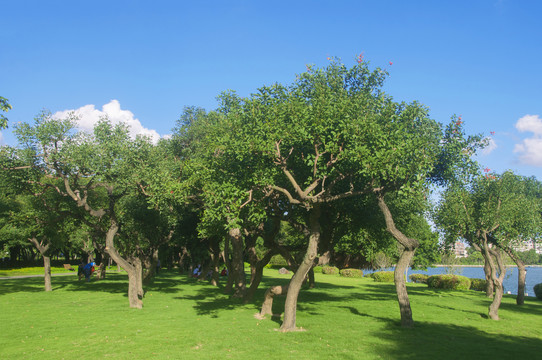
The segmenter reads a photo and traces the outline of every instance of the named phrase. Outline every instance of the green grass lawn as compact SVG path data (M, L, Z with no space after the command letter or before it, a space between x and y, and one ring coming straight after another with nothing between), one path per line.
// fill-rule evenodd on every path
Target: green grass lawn
M43 267L26 267L24 268L4 269L0 269L0 277L18 276L39 275L43 275L44 271ZM73 273L74 271L70 271L62 267L51 267L51 274L66 273ZM74 266L75 273L77 270L77 266Z
M517 307L513 296L506 296L500 311L501 321L488 320L486 316L489 301L482 293L432 290L421 284L409 284L409 292L416 326L412 330L399 327L399 314L393 284L374 283L371 278L354 279L316 273L317 288L303 289L298 302L297 324L307 331L282 334L276 330L280 327L280 318L260 320L253 318L259 309L265 287L288 282L288 275L278 275L276 270L269 269L254 304L244 305L222 294L220 289L171 272L162 272L147 290L142 310L129 309L126 295L127 277L123 274L110 274L104 281L78 282L76 275L53 277L53 292L43 293L43 278L31 278L0 280L0 359L263 359L486 359L539 358L542 351L542 301L529 297L524 306ZM274 312L282 312L284 299L279 297L274 305Z

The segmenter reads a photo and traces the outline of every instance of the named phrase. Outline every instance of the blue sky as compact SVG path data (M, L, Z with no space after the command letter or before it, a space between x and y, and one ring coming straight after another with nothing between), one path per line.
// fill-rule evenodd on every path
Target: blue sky
M540 21L542 2L505 0L429 1L225 1L62 1L0 0L2 27L0 34L0 96L7 97L14 108L6 114L11 125L20 121L29 121L45 107L53 113L79 109L85 120L81 128L89 127L102 113L132 123L134 131L156 136L168 134L185 106L196 105L210 110L216 107L216 97L221 91L232 89L246 96L261 86L276 82L289 83L310 64L325 66L328 56L338 56L347 64L354 64L354 58L361 53L374 66L386 67L391 73L384 89L398 101L418 100L430 108L433 119L446 123L453 114L461 115L469 133L494 133L491 153L478 155L481 164L498 172L510 169L520 174L542 178L542 28ZM1 143L11 145L16 143L10 128L1 132Z

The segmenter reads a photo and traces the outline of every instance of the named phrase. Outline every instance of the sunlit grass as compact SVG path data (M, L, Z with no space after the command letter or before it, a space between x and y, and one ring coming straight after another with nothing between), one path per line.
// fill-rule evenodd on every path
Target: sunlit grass
M23 267L25 268L0 269L0 277L23 276L40 275L44 275L44 271L43 267ZM54 274L69 274L67 273L76 274L77 272L77 265L72 265L73 270L68 270L62 267L51 266L51 273ZM118 267L114 266L112 267L108 267L107 272L116 272Z
M0 321L2 328L0 339L0 359L239 359L405 359L536 358L542 346L542 302L529 297L524 307L515 306L515 297L507 296L499 313L502 319L498 321L488 320L486 316L489 301L482 293L432 290L421 284L408 284L416 326L412 330L399 327L399 314L393 284L374 283L372 279L354 279L317 274L317 288L301 290L296 324L307 331L284 334L276 331L280 326L280 318L258 320L253 317L258 310L266 287L287 282L288 275L278 275L276 270L266 270L265 284L257 294L255 304L242 305L239 301L222 294L220 289L171 272L162 272L147 290L142 310L129 309L126 295L127 277L121 274L110 274L106 280L87 283L70 276L53 277L53 292L44 293L42 278L0 280ZM282 312L284 299L279 297L274 305L274 312Z
M4 269L0 269L0 277L15 276L40 275L44 275L44 271L43 267L24 267L26 268ZM51 267L51 273L73 273L74 271L70 271L62 267ZM74 268L76 273L76 267L74 267Z

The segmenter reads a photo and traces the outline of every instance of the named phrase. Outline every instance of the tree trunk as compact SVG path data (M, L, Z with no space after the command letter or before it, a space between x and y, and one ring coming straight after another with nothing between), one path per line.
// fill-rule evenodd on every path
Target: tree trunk
M475 242L470 238L469 242L473 248L481 253L484 259L484 271L486 283L486 297L492 298L494 294L494 286L492 278L492 269L489 260L489 255L487 255L485 249L483 245L481 246Z
M229 235L232 245L232 269L234 285L235 287L233 297L243 298L245 294L246 290L246 278L244 270L243 253L243 241L240 228L234 228L229 231Z
M44 269L44 280L45 290L46 292L51 291L52 291L51 278L51 266L50 257L48 256L43 255Z
M522 261L518 259L520 261L516 262L516 263L518 267L518 292L516 300L516 304L519 305L524 305L525 295L526 270L525 263Z
M490 248L487 239L487 234L482 234L485 253L487 254L487 258L491 268L491 276L495 289L493 300L489 307L488 317L493 320L499 320L498 312L500 305L502 301L503 291L503 281L506 273L506 269L502 260L501 254L498 249ZM499 267L499 274L497 277L497 266ZM493 260L494 257L497 264L496 266L495 262Z
M484 271L487 285L486 290L486 297L491 298L493 297L495 289L494 290L494 285L491 274L492 270L488 260L486 256L483 253L484 257Z
M137 291L137 295L139 300L142 301L143 297L144 297L143 284L143 268L141 259L138 257L133 258L133 262L135 270L136 281Z
M510 248L506 248L505 251L512 259L516 263L518 270L518 285L516 301L516 305L524 305L525 296L525 292L526 270L525 263L518 257L514 250Z
M415 249L407 249L405 248L400 257L396 265L394 273L394 279L401 317L401 325L404 327L412 327L414 324L412 313L406 286L405 273L415 252Z
M272 307L274 296L283 295L287 294L288 290L288 285L284 286L273 286L267 290L264 296L264 301L260 312L258 318L263 319L267 315L273 316Z
M105 250L110 257L121 267L127 272L129 281L128 293L129 305L132 308L142 308L142 301L137 294L140 292L140 282L142 277L141 272L141 265L139 262L139 276L137 271L137 267L131 264L119 254L114 244L114 238L119 229L115 220L111 220L109 229L106 234L106 245Z
M320 226L319 222L320 212L320 204L315 204L309 215L310 235L307 250L303 260L296 271L289 283L287 295L285 303L284 320L279 331L286 332L296 330L296 315L297 301L301 286L304 281L307 274L312 267L317 256L319 237L320 239Z
M104 261L103 260L99 266L98 275L98 279L101 280L105 279L106 277L106 265Z
M189 256L188 250L183 246L179 255L179 259L178 264L180 274L181 273L183 272L185 267L185 263L184 262L185 258Z
M128 295L129 303L131 308L135 308L142 309L142 301L138 295L138 287L139 289L138 281L138 276L135 267L130 267L129 269L125 268L127 272L129 281Z
M228 235L225 240L225 244L223 254L224 261L227 269L227 279L226 284L224 290L224 294L229 294L231 293L233 288L234 278L231 261L230 260L230 239Z
M263 275L263 270L269 262L273 256L277 253L277 249L270 249L264 256L264 257L257 262L254 267L255 271L249 288L245 295L244 302L245 303L251 302L258 287L261 282Z
M210 244L211 256L211 268L212 272L211 279L211 283L214 287L219 285L220 271L219 267L220 259L220 249L218 240L212 239Z
M28 239L34 246L43 257L44 267L44 288L46 292L52 291L51 278L51 272L50 251L51 245L45 236L42 241L38 241L36 237L32 237Z
M308 278L309 288L311 288L311 289L315 287L315 280L314 269L313 271L314 267L315 266L311 267L308 273Z
M325 251L319 258L318 265L321 266L327 265L330 263L331 257L331 251Z
M406 286L405 272L408 267L417 247L419 246L419 242L415 239L408 238L400 231L395 226L391 212L385 203L383 194L378 194L377 197L380 209L384 216L387 230L404 248L404 249L396 265L394 276L395 286L400 310L401 320L401 325L404 327L412 327L414 323Z
M145 261L145 264L147 268L147 272L144 273L143 278L143 283L146 284L150 283L155 276L156 272L156 269L158 262L159 249L153 249L150 261Z

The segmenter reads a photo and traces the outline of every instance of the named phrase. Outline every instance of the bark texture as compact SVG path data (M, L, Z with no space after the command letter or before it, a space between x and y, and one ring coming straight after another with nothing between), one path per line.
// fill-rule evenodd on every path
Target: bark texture
M482 238L483 244L486 256L491 268L491 278L495 291L493 296L493 300L489 307L488 313L488 317L493 320L499 320L498 310L499 310L503 295L503 282L506 271L501 254L499 250L490 246L487 239L487 234L483 233Z
M44 267L44 290L47 292L52 291L51 274L51 264L50 259L49 252L51 245L46 238L39 242L36 237L33 237L28 239L35 247L43 257Z
M119 227L115 220L111 219L110 226L106 234L106 246L105 250L110 257L123 269L127 272L129 283L128 292L129 306L132 308L136 308L140 309L143 305L142 300L142 273L141 275L142 268L140 259L136 264L131 264L128 260L124 259L118 252L114 244L114 236L118 233Z
M272 308L273 300L275 296L283 295L287 294L288 290L288 285L284 286L273 286L267 290L264 296L264 300L259 316L261 318L265 317L265 315L273 315Z
M242 298L245 296L246 286L246 278L244 270L243 254L244 250L243 241L240 228L234 228L229 231L229 236L232 246L232 271L234 286L234 297Z
M414 322L406 285L405 273L408 267L417 247L419 246L419 242L415 239L409 238L396 228L394 223L392 214L387 205L382 194L377 195L379 207L384 216L386 224L387 231L402 245L404 249L397 263L394 274L394 278L398 302L399 304L401 319L401 325L404 327L412 327Z
M301 263L290 281L285 303L284 320L280 328L281 332L296 331L296 312L298 296L302 285L309 271L314 265L315 260L317 257L318 246L320 235L320 225L319 221L320 215L320 204L315 204L309 215L310 236L306 253Z
M525 297L525 290L526 272L526 268L525 264L517 255L513 249L507 248L506 251L507 253L512 259L516 264L518 269L518 285L516 301L516 305L524 305Z

